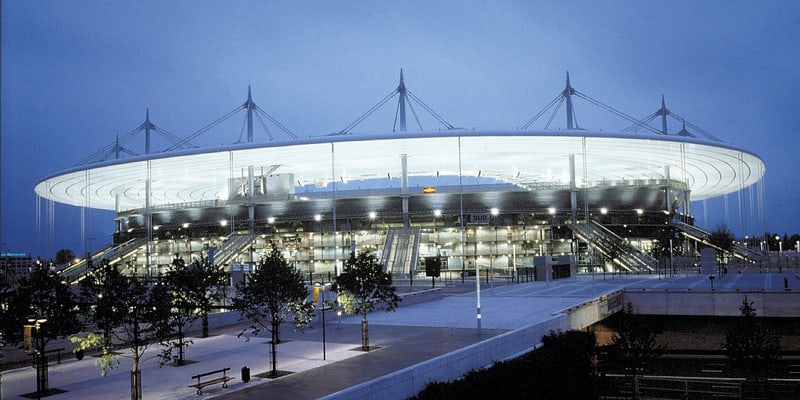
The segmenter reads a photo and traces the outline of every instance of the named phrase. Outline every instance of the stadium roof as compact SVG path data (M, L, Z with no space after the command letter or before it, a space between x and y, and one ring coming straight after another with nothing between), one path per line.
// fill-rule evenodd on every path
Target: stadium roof
M688 183L692 200L712 198L734 192L758 182L766 172L763 161L752 153L723 143L682 136L597 132L578 130L552 131L493 131L448 130L433 132L326 136L157 153L78 166L46 177L34 187L38 196L61 203L98 209L121 210L145 207L146 182L150 176L151 206L227 199L230 180L248 175L248 166L253 166L256 175L292 174L296 189L310 185L322 188L333 182L374 181L401 176L401 154L407 154L408 176L454 176L491 178L529 188L548 182L569 183L569 155L574 154L578 187L628 180L665 179L667 165L671 179Z

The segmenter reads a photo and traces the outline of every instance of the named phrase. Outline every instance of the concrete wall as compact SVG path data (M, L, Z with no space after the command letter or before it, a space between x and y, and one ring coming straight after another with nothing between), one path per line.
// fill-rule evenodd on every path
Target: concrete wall
M495 362L513 358L532 350L541 343L541 338L552 330L565 330L569 329L567 314L558 314L549 320L506 333L458 350L406 368L396 372L324 397L326 399L370 400L395 399L405 399L417 395L429 382L446 382L458 379L468 372L489 366Z
M607 317L612 314L622 310L625 303L622 291L617 291L580 304L561 311L561 313L566 314L569 320L569 329L578 330L585 328Z
M764 292L760 291L744 292L688 291L647 290L635 291L625 290L623 297L625 304L631 303L636 313L652 315L719 316L738 316L742 314L739 309L746 294L748 301L752 302L758 316L765 317L800 317L800 292Z
M414 396L424 389L427 384L433 382L447 382L459 379L470 371L485 368L496 362L516 358L540 346L542 337L553 331L566 331L572 329L582 329L623 308L623 291L618 291L557 312L548 320L521 328L409 367L391 374L381 377L324 397L326 400L345 399L352 400L405 399Z

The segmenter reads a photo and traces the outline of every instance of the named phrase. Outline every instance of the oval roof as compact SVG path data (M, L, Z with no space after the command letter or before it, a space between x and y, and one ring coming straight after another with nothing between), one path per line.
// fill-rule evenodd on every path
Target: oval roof
M75 167L49 176L37 183L34 191L41 197L65 204L112 210L121 210L145 207L146 182L150 176L151 205L178 204L228 198L229 182L248 175L248 168L252 165L256 176L291 174L296 187L323 187L332 182L381 181L375 178L399 177L402 171L401 156L406 155L408 175L413 176L479 176L530 188L550 182L569 183L569 155L574 154L576 175L579 187L600 182L636 179L664 179L668 168L670 179L687 182L693 201L729 194L758 182L765 174L765 165L758 156L730 145L680 136L577 131L484 131L448 130L435 132L326 136L151 154Z

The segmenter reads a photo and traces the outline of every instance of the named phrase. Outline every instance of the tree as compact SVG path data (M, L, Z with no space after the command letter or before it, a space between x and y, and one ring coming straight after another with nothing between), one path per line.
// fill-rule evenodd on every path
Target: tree
M726 351L728 357L738 369L749 377L763 377L781 367L780 360L780 336L757 320L755 309L745 294L740 309L741 315L731 327L727 330L722 349Z
M722 264L724 261L726 253L730 253L733 247L734 240L734 236L726 226L719 226L712 232L711 232L708 238L709 242L715 247L718 264Z
M79 297L81 311L94 326L101 332L103 343L103 348L112 348L112 331L121 324L127 305L124 298L128 284L127 277L122 274L116 266L110 264L107 259L103 259L97 267L91 270L79 284L80 288Z
M171 341L172 337L163 343L164 348L160 356L164 364L173 361L180 365L185 364L185 347L192 342L185 341L185 331L188 325L197 319L199 315L195 313L195 307L189 294L192 278L182 258L175 258L172 263L172 267L163 278L161 282L165 285L165 289L169 298L169 325L170 329L175 335L176 341ZM173 348L178 348L178 355L176 359L172 353Z
M396 293L396 289L392 284L392 278L390 274L385 272L375 256L367 252L362 252L357 255L353 252L345 265L343 273L337 278L334 289L339 293L339 302L347 313L360 313L362 317L362 350L369 351L367 312L374 310L377 304L382 304L387 312L395 309L401 300Z
M228 280L228 274L203 258L195 261L184 267L183 260L178 258L178 264L167 274L168 284L179 290L180 294L198 312L202 322L202 337L209 337L209 326L208 315L219 301L225 297Z
M9 296L8 323L14 327L8 334L7 339L17 343L22 337L22 326L32 318L47 319L47 323L40 331L44 336L45 344L52 339L63 337L76 332L82 327L78 321L76 303L72 293L67 284L56 274L43 266L35 266L30 276L22 278L13 292Z
M55 265L62 265L67 264L71 262L76 258L73 251L69 249L61 249L56 253L55 260Z
M594 361L596 356L596 337L594 333L574 330L564 332L551 332L546 336L542 337L542 349L534 363L538 364L534 371L532 379L541 383L538 387L531 388L530 393L544 399L589 399L596 398L596 389Z
M5 369L2 363L4 359L5 349L9 342L7 339L7 332L9 332L13 329L19 329L19 326L13 327L11 324L12 319L9 315L10 311L9 304L14 288L11 280L6 273L0 274L0 392L2 389L2 371Z
M176 337L177 342L166 342L167 347L162 354L164 362L175 361L182 366L184 362L185 347L192 341L185 341L185 332L188 326L202 316L203 324L203 337L208 337L208 315L214 304L224 296L225 284L227 280L227 274L204 261L195 261L187 266L182 258L176 257L173 261L172 267L164 277L163 281L172 301L170 311L170 324ZM175 346L178 350L177 360L173 356L171 350Z
M1 339L3 344L9 342L5 339L15 331L20 329L20 325L15 325L11 314L10 303L16 286L12 285L12 280L8 278L7 274L0 274L0 341Z
M277 376L277 345L279 341L279 330L282 323L291 318L295 329L303 330L310 323L313 307L307 300L308 292L304 283L304 276L296 269L287 262L273 243L270 253L259 261L256 271L249 278L247 284L237 284L237 293L233 301L233 308L242 313L243 317L249 320L251 325L243 330L238 336L245 335L248 342L252 336L259 335L263 330L271 333L271 372L273 376Z
M542 338L543 346L516 359L496 362L489 368L471 371L461 379L451 382L434 382L427 385L424 390L411 399L417 400L430 399L501 399L505 400L522 399L592 399L597 398L596 372L594 366L596 351L596 338L594 332L573 330L565 332L551 332Z
M127 276L109 281L101 280L117 276L111 271L115 267L109 266L109 274L96 275L97 284L89 286L83 298L97 298L98 302L94 312L107 312L108 315L101 317L108 323L117 325L100 334L93 333L85 336L74 336L70 339L78 345L77 350L101 347L103 354L97 363L101 366L101 373L104 377L109 370L119 365L117 358L118 354L113 352L112 346L118 345L128 349L128 354L120 354L119 356L131 358L133 362L131 373L131 399L142 399L140 363L145 360L146 352L152 344L161 342L171 335L169 323L169 307L164 307L171 302L165 285L157 283L151 285L145 279L133 276ZM108 292L118 296L113 307L107 307L101 304L109 297Z
M683 247L684 235L676 235L676 231L671 228L658 228L654 234L654 240L651 251L651 255L659 261L661 265L668 266L670 257L674 255L683 255Z
M664 353L664 346L656 345L656 335L650 324L644 319L634 314L633 306L629 302L626 307L618 317L619 325L616 332L612 338L609 354L612 360L622 367L631 371L632 376L636 376L638 370L645 368Z
M4 339L12 343L17 343L24 338L23 325L35 326L27 328L28 334L36 336L29 343L33 352L37 353L37 366L43 370L36 376L47 377L47 364L45 356L46 347L50 340L69 335L79 331L81 326L77 318L77 308L72 292L66 283L56 274L40 264L36 265L30 276L22 278L14 291L10 293L8 300L8 310L3 316L5 328ZM47 390L47 383L45 378L37 382L37 394Z

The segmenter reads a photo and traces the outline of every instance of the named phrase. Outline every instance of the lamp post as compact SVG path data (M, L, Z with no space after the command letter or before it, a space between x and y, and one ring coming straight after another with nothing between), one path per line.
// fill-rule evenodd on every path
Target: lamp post
M779 245L779 253L782 253L782 242L779 235L776 235L775 238Z
M34 328L34 349L37 381L36 398L39 399L44 395L47 390L48 383L47 370L47 363L45 357L44 347L45 345L44 336L42 333L42 325L48 320L44 318L30 318L28 328Z
M326 286L330 286L330 283L321 284L317 281L314 286L321 290L321 297L320 301L322 312L322 333L323 355L323 360L326 360L326 333L325 310L325 290Z

